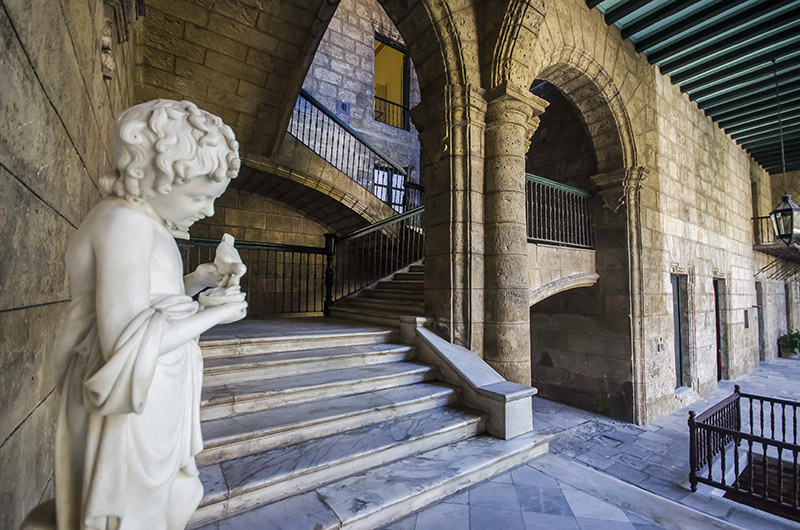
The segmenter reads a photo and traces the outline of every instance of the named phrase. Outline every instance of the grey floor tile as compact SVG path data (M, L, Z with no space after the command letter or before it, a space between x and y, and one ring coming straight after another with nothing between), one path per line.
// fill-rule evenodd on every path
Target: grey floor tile
M525 530L581 530L574 517L570 516L556 515L528 512L521 512L525 526Z
M622 509L585 493L565 484L562 484L562 491L576 518L582 518L603 520L621 523L629 523L629 520Z
M490 482L501 483L505 483L509 484L513 483L512 477L510 472L507 472L491 479Z
M388 525L381 530L415 530L417 514L412 515Z
M423 530L468 529L470 520L469 511L470 509L468 505L449 504L437 504L418 513L414 530Z
M515 485L520 504L522 510L527 512L542 513L554 515L559 515L572 516L573 513L567 500L562 492L560 487L553 487L549 486L545 487L525 485Z
M515 510L508 510L479 506L471 505L469 509L470 513L470 530L526 530L522 517L522 512Z
M523 465L511 471L511 474L514 484L519 485L528 485L544 487L558 487L558 482L553 478L527 465Z
M520 510L520 503L517 496L517 492L513 484L506 484L500 483L486 482L473 487L469 492L469 498L470 506L483 506L508 510Z
M581 530L635 530L635 527L629 522L623 522L602 520L586 518L575 518Z
M469 491L468 489L452 495L440 501L444 503L461 504L469 504Z

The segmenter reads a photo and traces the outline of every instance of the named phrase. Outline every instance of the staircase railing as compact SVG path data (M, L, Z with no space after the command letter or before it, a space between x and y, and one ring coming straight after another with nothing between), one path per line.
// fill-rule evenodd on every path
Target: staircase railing
M241 241L236 241L235 246L247 268L247 272L240 280L242 290L246 293L248 304L248 318L260 318L270 315L301 313L322 314L324 306L325 248ZM199 264L213 261L218 240L203 238L193 238L186 242L180 243L185 275L194 270Z
M288 126L287 131L335 167L397 211L403 211L404 203L405 185L409 171L392 160L384 153L318 101L305 90L301 89Z
M592 196L588 192L531 174L526 174L526 213L527 235L529 241L582 248L595 248L589 208L589 200Z
M800 518L800 486L798 460L800 449L798 442L798 410L800 403L786 400L744 393L735 384L734 393L701 414L689 411L690 459L690 484L694 492L700 482L727 491L726 496L743 503L793 518ZM742 401L747 408L743 426Z
M420 206L345 235L326 234L326 251L329 257L326 272L326 288L325 309L326 315L332 303L363 288L367 287L401 269L421 260L424 256L424 206Z

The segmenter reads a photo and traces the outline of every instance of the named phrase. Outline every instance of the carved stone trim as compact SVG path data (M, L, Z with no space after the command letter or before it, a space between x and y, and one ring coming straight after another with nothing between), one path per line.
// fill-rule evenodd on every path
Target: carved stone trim
M603 173L590 176L589 178L599 189L598 194L603 202L603 206L615 213L630 199L629 196L632 192L638 192L643 182L649 173L649 169L639 166L611 172Z

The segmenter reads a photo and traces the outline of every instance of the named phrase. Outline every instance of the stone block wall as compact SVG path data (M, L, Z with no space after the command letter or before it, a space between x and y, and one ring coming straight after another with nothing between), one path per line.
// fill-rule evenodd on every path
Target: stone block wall
M216 201L214 215L198 222L191 229L191 237L220 238L226 231L239 240L266 243L320 247L324 246L324 235L330 229L308 218L301 212L282 202L234 188L230 188Z
M335 110L337 100L351 105L349 117L339 116L352 127L401 166L414 166L410 178L415 182L420 182L420 146L416 129L412 123L407 131L374 120L374 37L379 34L399 44L404 45L401 35L377 0L341 0L328 26L303 84L304 88L329 109ZM420 90L413 64L409 58L410 72L410 83L409 106L414 107L420 100Z
M754 274L756 263L753 250L752 191L761 187L766 176L760 168L752 168L748 156L663 75L655 78L658 128L656 168L644 182L641 194L644 318L644 339L646 418L657 418L714 389L717 385L716 344L713 279L723 280L725 286L724 315L727 347L724 377L735 378L752 370L758 364L757 327L752 315L755 302ZM681 274L687 277L688 311L688 343L683 356L688 356L687 389L675 390L675 361L671 274ZM745 325L745 311L750 321Z
M40 501L53 496L53 444L58 402L48 358L70 299L63 259L67 244L89 209L100 199L97 181L110 164L111 156L110 130L114 116L132 103L133 38L112 48L115 69L111 79L104 81L101 58L104 12L102 1L1 0L0 15L0 116L0 193L4 206L0 223L0 238L6 246L0 256L0 447L0 528L18 528L27 512Z

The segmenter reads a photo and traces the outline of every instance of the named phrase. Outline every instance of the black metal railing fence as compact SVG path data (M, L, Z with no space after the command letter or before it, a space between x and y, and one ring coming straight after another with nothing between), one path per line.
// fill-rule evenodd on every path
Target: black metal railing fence
M735 385L734 393L701 414L689 413L690 456L690 483L694 492L700 482L725 490L732 498L796 518L800 517L798 502L800 495L798 461L800 450L798 443L798 409L800 403L744 393ZM743 403L747 410L743 420Z
M334 256L331 283L326 299L332 303L374 283L424 258L424 206L420 206L346 235L331 238Z
M402 211L403 206L404 184L408 175L408 171L392 160L385 154L318 101L305 90L301 89L288 126L288 132L332 165L398 211Z
M403 105L378 96L374 96L374 112L375 120L391 126L405 130L409 130L409 108Z
M245 292L248 303L248 318L260 318L270 315L305 313L310 314L322 314L324 307L325 248L240 241L236 241L235 246L243 262L247 267L247 271L240 281L241 289ZM213 261L218 240L203 238L194 238L180 244L185 274L194 271L199 264Z
M553 244L583 248L594 248L594 239L589 208L589 200L592 196L588 192L534 175L526 174L526 220L528 240L532 242Z

